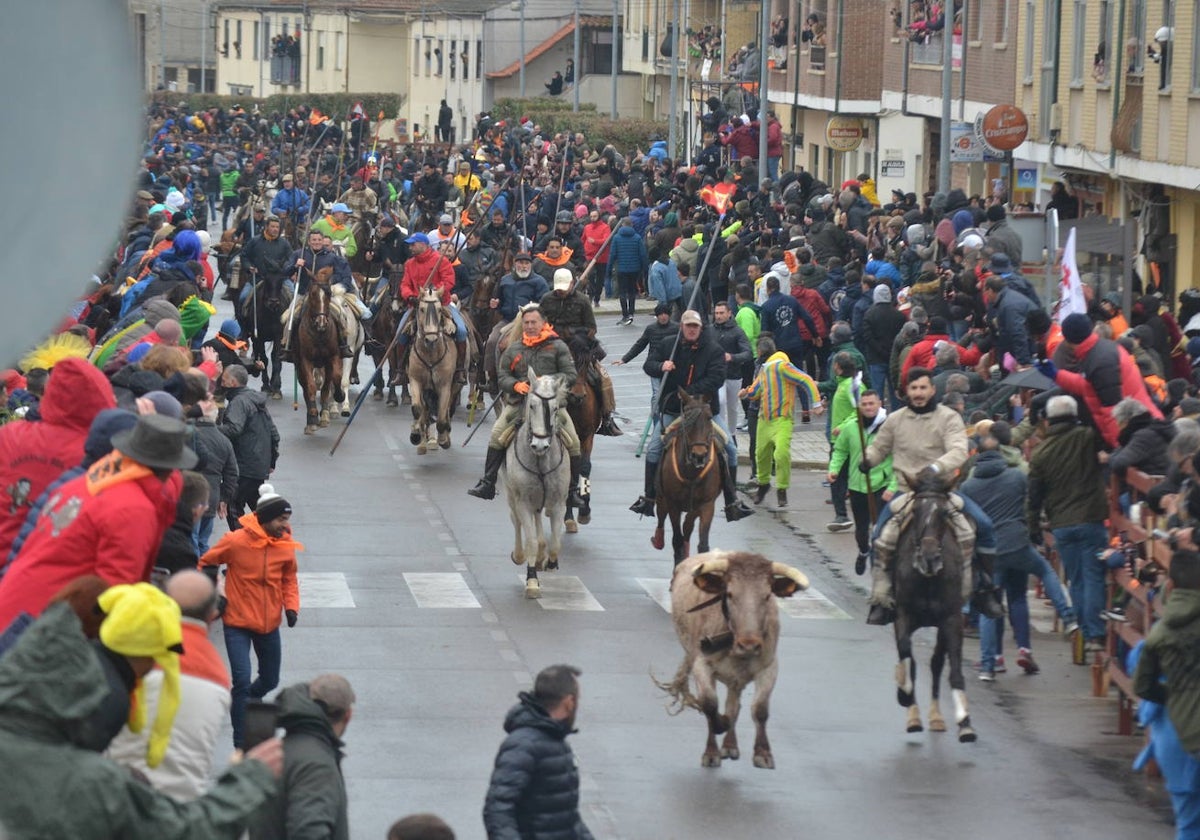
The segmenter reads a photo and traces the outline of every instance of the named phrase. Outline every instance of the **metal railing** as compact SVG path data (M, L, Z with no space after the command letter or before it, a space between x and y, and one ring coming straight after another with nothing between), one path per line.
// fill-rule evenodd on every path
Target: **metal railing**
M923 39L913 43L910 53L911 63L916 64L941 66L943 62L944 52L943 32L935 32L927 35Z
M272 84L283 85L298 85L301 80L301 62L298 57L284 56L273 56L270 61L270 80Z

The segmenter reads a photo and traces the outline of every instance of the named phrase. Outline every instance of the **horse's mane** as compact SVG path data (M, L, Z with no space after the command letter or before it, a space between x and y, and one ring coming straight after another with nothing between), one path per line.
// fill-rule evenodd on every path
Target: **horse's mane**
M926 493L947 494L949 490L949 483L941 472L928 467L922 470L909 480L909 484L915 493Z

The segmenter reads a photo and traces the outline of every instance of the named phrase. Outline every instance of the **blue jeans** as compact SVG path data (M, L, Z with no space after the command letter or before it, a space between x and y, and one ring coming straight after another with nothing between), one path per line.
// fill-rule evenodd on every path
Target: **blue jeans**
M202 556L208 551L215 518L215 515L205 515L195 524L193 534L193 539L199 555Z
M235 748L243 747L245 707L249 699L258 700L278 686L281 663L281 642L279 628L267 634L259 634L245 629L224 625L224 635L232 681L231 721ZM251 682L252 671L250 657L251 646L258 661L258 678Z
M871 386L879 395L882 403L888 406L890 411L898 410L901 404L896 392L896 388L890 377L889 367L888 363L870 363L868 367Z
M983 553L995 553L996 545L994 526L989 516L973 500L966 496L954 494L962 503L964 512L976 525L976 551ZM872 534L872 542L878 539L883 527L892 516L891 504L883 506Z
M1102 640L1105 635L1105 624L1099 613L1105 607L1105 567L1097 558L1097 554L1106 547L1108 540L1107 530L1102 522L1093 522L1053 529L1056 547L1062 562L1062 566L1068 580L1072 603L1076 609L1076 614L1087 640Z
M465 323L456 306L451 305L447 307L456 328L455 337L455 341L460 343L467 341L467 332ZM413 311L412 309L407 309L404 313L398 326L397 331L399 335L399 341L401 345L407 346L409 339L407 335L403 333L404 328Z
M767 174L771 181L778 181L779 169L781 158L768 156L767 161Z

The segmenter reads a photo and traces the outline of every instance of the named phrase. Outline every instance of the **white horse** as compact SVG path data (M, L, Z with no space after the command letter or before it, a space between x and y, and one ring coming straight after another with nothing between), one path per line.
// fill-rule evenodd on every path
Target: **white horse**
M342 316L342 322L345 327L347 344L356 359L365 342L365 334L360 321L360 313L347 299L339 286L334 286L333 305L338 308ZM339 407L341 416L348 417L351 411L350 384L352 368L351 359L345 359L342 366L341 389L343 397Z
M504 473L504 481L515 534L515 547L511 557L515 564L527 566L526 598L540 598L539 569L556 570L558 566L570 473L569 456L559 434L558 411L566 395L561 392L561 378L556 375L540 377L531 371L529 375L530 390L525 399L524 419L507 451ZM550 540L546 542L542 520L543 514L550 520Z

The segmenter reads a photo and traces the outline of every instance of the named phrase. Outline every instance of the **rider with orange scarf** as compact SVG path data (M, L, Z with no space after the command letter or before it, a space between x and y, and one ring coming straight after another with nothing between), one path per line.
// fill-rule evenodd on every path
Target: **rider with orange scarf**
M354 237L352 228L347 224L351 214L351 209L347 204L340 202L333 205L329 214L311 225L310 231L316 231L328 236L336 243L341 243L343 250L343 255L347 261L351 259L357 254L357 243Z
M411 257L406 261L400 293L407 307L398 327L400 345L407 349L411 337L405 329L421 295L421 290L428 284L440 292L442 305L449 313L455 325L455 340L457 353L455 379L460 384L466 384L465 368L467 331L466 326L452 296L451 291L455 284L455 273L452 261L432 248L427 234L418 232L408 237L405 241L410 247Z
M569 269L574 275L578 275L582 270L583 266L579 263L574 251L564 245L563 240L558 234L552 234L546 243L545 251L534 256L533 271L546 279L548 285L552 283L555 271L561 268Z
M511 342L498 361L498 384L504 396L502 410L492 429L487 452L484 475L475 487L467 491L471 496L489 500L495 497L498 472L505 459L506 448L513 438L524 411L524 396L530 391L529 372L539 376L562 375L561 389L569 389L574 383L577 375L569 349L550 326L536 303L531 303L522 308L520 315L522 331L521 340ZM570 455L570 504L578 506L584 504L577 491L580 472L581 453L579 437L563 404L557 412L560 436Z

